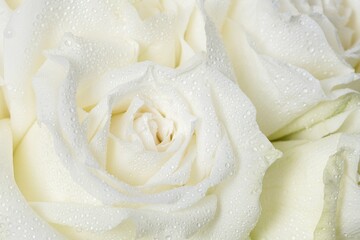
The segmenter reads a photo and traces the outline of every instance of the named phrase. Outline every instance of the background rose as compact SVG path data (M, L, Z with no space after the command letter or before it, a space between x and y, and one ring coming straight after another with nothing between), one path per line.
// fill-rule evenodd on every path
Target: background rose
M260 127L264 133L272 138L271 135L322 101L335 99L350 92L350 90L342 86L358 79L353 68L345 62L344 58L336 53L328 43L323 31L319 24L307 15L297 15L293 16L281 13L270 1L244 1L228 1L228 8L225 17L219 19L214 12L214 17L220 30L236 73L239 85L252 101L256 107L258 112L257 117Z
M359 60L357 36L358 32L356 14L348 11L351 23L338 31L339 35L346 28L346 36L338 36L330 20L322 15L323 22L319 22L320 15L298 13L305 13L292 8L290 14L284 8L279 8L268 1L229 1L225 17L220 18L214 13L214 18L220 28L237 76L239 85L255 104L258 112L257 118L261 128L284 154L268 171L265 177L262 198L263 211L260 220L252 234L253 239L359 239L359 206L358 202L360 197L359 183L359 108L358 77L354 68ZM328 0L325 8L335 10L341 8L334 2ZM293 1L290 7L309 6L307 1ZM337 38L349 37L349 33L352 37L347 44L331 41ZM314 1L314 5L321 5L321 1ZM351 11L354 6L347 5Z
M33 3L25 2L14 14L5 32L5 70L6 98L9 103L15 147L7 122L1 125L2 152L4 188L0 193L4 203L1 214L4 224L4 235L9 239L29 239L34 237L44 239L61 238L47 224L70 238L99 239L127 239L136 237L183 238L192 236L196 239L232 239L247 238L259 215L258 199L261 189L261 179L268 165L279 155L257 128L253 106L231 80L232 74L221 45L210 22L207 26L207 55L199 55L184 67L176 70L148 63L122 68L139 60L159 57L149 53L165 50L160 55L167 57L169 49L174 49L164 36L172 32L161 27L167 17L161 14L145 13L155 16L153 33L142 35L144 29L133 7L126 2L120 3L123 16L130 17L128 25L118 20L118 12L106 11L108 6L102 1L95 1L60 3L56 1L40 1ZM110 145L119 142L125 150L116 152L117 148ZM37 103L39 121L35 120L34 103ZM32 82L34 78L37 101L34 101ZM117 162L118 158L129 160L128 164ZM32 208L43 218L38 219ZM155 46L164 39L164 45ZM153 166L148 164L147 159L154 162ZM130 151L140 146L140 151ZM159 35L151 36L160 30Z
M274 4L259 4L262 2L232 1L232 9L223 27L223 35L229 49L233 49L229 54L233 61L240 86L252 100L258 111L258 121L261 128L271 140L286 137L292 138L300 134L304 135L309 131L318 133L307 136L313 139L337 132L344 122L355 128L357 124L354 120L358 114L358 95L359 75L355 73L354 68L345 62L354 63L360 58L357 52L358 45L358 22L356 16L356 9L351 1L340 2L336 3L332 1L323 4L325 9L332 9L332 14L336 9L341 13L342 7L346 7L347 19L342 19L345 26L338 24L337 28L347 28L347 31L339 29L335 35L331 20L339 16L327 13L333 18L329 19L319 13L306 15L295 11L298 6L310 8L310 3L304 2L295 2L293 8L282 6L287 5L281 1ZM341 39L342 34L347 34L352 44L346 47L340 44L335 45L334 39ZM332 119L327 121L327 128L315 128L316 124L327 119ZM310 9L319 11L322 4L317 1ZM252 13L246 9L251 9L258 14L249 17L249 22L245 19L247 15ZM337 49L347 49L352 57L343 52L339 53ZM241 44L234 45L236 39L242 39ZM258 70L247 71L250 67ZM350 132L343 128L341 132ZM245 60L248 56L252 61ZM235 49L243 51L236 53ZM274 111L278 114L269 114ZM251 67L248 62L252 62ZM328 39L332 36L332 40Z
M310 17L319 24L323 31L327 41L335 52L353 65L358 73L360 70L359 66L360 52L360 21L359 14L360 5L359 1L354 0L338 1L316 1L312 2L279 0L277 3L280 11L294 15L305 14Z

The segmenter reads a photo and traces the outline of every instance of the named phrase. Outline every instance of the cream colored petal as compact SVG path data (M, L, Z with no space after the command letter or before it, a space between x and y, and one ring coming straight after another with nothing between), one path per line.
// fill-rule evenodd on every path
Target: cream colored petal
M12 116L12 124L14 127L14 139L16 144L21 139L26 131L33 122L35 118L35 101L32 86L32 81L34 76L44 61L45 61L44 50L55 48L65 33L69 32L77 36L86 37L95 41L101 39L108 39L109 46L120 45L115 41L110 39L121 39L125 36L129 37L134 35L124 33L124 24L105 2L98 0L93 0L85 2L65 2L40 0L33 3L30 1L25 1L12 16L11 20L7 26L4 43L4 67L6 70L4 78L6 85L6 94L11 100L9 103L9 110ZM127 15L136 15L136 13L130 11L128 7L122 7ZM128 27L136 30L137 22L132 22Z
M323 176L324 188L324 199L323 210L319 221L314 232L314 240L336 240L336 221L337 205L337 201L339 197L339 192L341 179L343 175L344 169L344 159L348 153L344 150L340 150L335 154L331 156L328 161L324 170Z
M331 156L337 152L341 136L338 134L314 141L307 141L299 142L295 145L296 141L286 141L273 144L284 153L283 157L275 162L266 173L264 180L263 191L261 198L262 213L260 219L251 235L253 240L260 239L278 240L287 239L313 239L313 235L319 220L322 213L324 192L323 173L329 158Z
M9 114L7 104L4 98L3 92L0 84L0 119L4 118L8 118L9 116Z
M1 0L0 3L0 33L1 31L0 40L0 75L2 79L4 75L4 59L3 61L4 53L4 36L10 33L7 31L5 31L6 27L12 13L12 12L7 2L9 2L10 1Z
M344 163L344 174L341 179L337 209L337 216L336 221L337 227L337 239L348 239L354 240L360 238L360 217L359 213L360 209L360 173L359 169L360 153L360 145L359 147L360 138L359 134L354 134L352 135L347 135L343 137L340 147L345 154L343 157Z
M219 73L211 72L211 78L215 80L210 82L213 93L213 99L217 106L216 110L220 119L227 131L235 156L238 160L230 173L230 178L224 181L215 189L215 193L218 197L219 212L217 216L207 229L196 235L195 239L246 239L256 223L260 213L259 196L261 192L262 178L264 172L274 160L280 156L279 152L275 151L264 136L259 130L255 120L255 110L251 105L251 103L239 88L235 87L234 83L227 79ZM214 166L214 169L222 168L221 164L220 166ZM225 164L225 167L230 166Z
M360 134L354 134L352 135L343 135L340 140L337 153L331 156L324 171L323 179L324 183L324 200L323 211L321 217L314 233L314 239L358 239L360 236L360 230L359 226L360 220L359 212L360 206L359 202L360 198L360 190L359 183L360 177L358 168L359 168L360 145L359 147L360 138Z
M351 9L352 9L353 13L351 15L350 21L348 24L349 27L355 30L354 32L353 43L357 43L360 39L360 19L359 15L360 11L360 5L359 1L353 0L345 0L345 5Z
M47 239L65 239L53 229L30 208L26 200L19 190L14 178L13 171L13 154L12 135L9 121L5 120L0 120L0 180L1 184L0 189L0 197L1 201L0 206L0 239L15 240L21 239L28 240L36 238Z
M205 5L207 14L209 15L217 28L217 29L221 30L227 18L227 15L230 9L232 2L231 0L207 0L206 2L205 0Z
M204 21L202 13L198 9L194 9L190 17L189 22L187 26L186 32L184 34L184 39L188 46L195 52L207 51L206 50L206 35L204 27L205 22Z
M200 5L205 23L206 40L207 62L208 65L213 67L219 71L223 74L229 79L235 81L236 79L234 71L222 39L221 36L216 28L216 26L213 22L202 3Z
M325 101L319 104L277 132L270 136L270 139L277 139L281 138L290 139L319 139L330 134L337 132L344 132L349 133L360 132L359 125L357 122L359 118L360 106L360 95L357 93L350 93L335 100Z
M166 66L173 67L181 66L184 62L192 57L197 53L205 50L206 46L205 35L203 28L204 21L200 18L194 16L199 16L200 11L197 6L196 1L192 0L188 1L177 1L145 1L135 2L134 4L140 15L143 19L153 25L154 22L162 22L166 25L156 27L159 32L153 33L160 36L160 38L150 44L146 44L146 45L141 53L140 60L150 60ZM191 31L191 37L197 41L197 44L192 44L192 41L187 39ZM195 25L200 26L193 30L194 23ZM161 19L166 17L167 19Z
M19 145L14 153L14 173L16 181L22 193L28 201L68 201L82 203L88 203L97 204L98 202L91 196L75 183L67 169L63 166L62 161L55 151L51 134L43 124L42 127L39 123L35 123L29 130L27 134Z
M106 163L107 141L107 137L109 134L110 129L111 113L110 99L105 98L102 102L95 107L88 113L84 113L83 120L80 113L81 113L80 108L74 109L74 111L78 112L80 123L81 121L81 126L88 142L89 142L90 148L100 166L105 167Z
M70 203L31 203L32 207L45 219L51 223L56 224L55 227L61 232L66 233L66 236L71 236L77 239L102 239L107 238L114 239L123 239L126 235L126 239L152 239L156 238L163 239L188 239L192 234L208 224L215 212L216 208L216 198L212 196L204 198L195 205L183 211L167 212L155 211L143 209L102 206L97 207L89 205L82 205ZM124 221L125 218L131 221ZM67 227L71 226L72 230Z

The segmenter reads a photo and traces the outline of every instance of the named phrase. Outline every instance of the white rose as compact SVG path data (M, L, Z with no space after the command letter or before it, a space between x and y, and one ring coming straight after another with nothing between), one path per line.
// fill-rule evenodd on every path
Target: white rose
M348 0L338 1L334 0L328 1L316 1L312 2L304 1L297 1L279 0L277 3L280 11L294 15L305 14L319 24L323 31L328 43L337 54L347 60L351 64L353 65L357 72L360 72L360 64L359 66L360 59L360 21L359 17L360 11L360 2L356 0Z
M347 25L343 26L338 22L339 35L335 35L334 29L330 27L331 21L319 13L306 15L298 12L293 8L286 9L287 4L293 6L300 6L304 9L320 11L320 2L310 9L308 1L296 1L292 4L285 1L276 1L275 5L268 1L232 1L232 8L228 9L228 15L220 19L215 17L220 28L237 76L239 85L250 98L256 107L258 112L257 117L260 127L269 138L273 140L285 137L292 138L304 137L307 132L317 131L316 136L312 133L307 137L313 139L337 132L344 125L352 125L343 128L343 132L348 132L346 128L352 129L358 114L357 96L360 89L359 75L349 63L359 62L360 56L359 49L359 20L355 17L358 10L352 1L344 1L348 14L347 19L343 19ZM327 12L330 17L338 19L334 12L342 10L335 2L330 1L323 5L332 10ZM336 45L333 40L329 40L331 35L335 39L347 38L344 34L352 34L352 45L343 43ZM330 119L326 125L314 126L326 119ZM346 32L342 27L348 29ZM341 53L339 49L344 49Z
M206 20L207 54L197 54L176 70L150 62L133 64L143 52L132 30L145 30L136 19L137 13L127 2L120 2L120 8L105 1L94 0L61 2L49 1L26 2L14 13L5 33L5 84L11 119L11 129L8 120L0 121L1 205L0 211L2 235L6 239L116 239L185 239L247 239L260 214L259 199L263 174L279 154L257 127L255 119L255 108L232 80L232 72L213 25ZM166 35L170 31L164 20L167 16L155 14L154 31L161 31ZM164 44L156 53L162 55L167 48ZM149 40L146 50L155 45ZM126 24L121 16L130 17ZM46 49L45 56L39 54Z
M345 84L358 84L359 76L351 65L346 62L344 56L339 55L332 47L327 40L324 30L317 22L307 15L292 15L288 13L281 13L275 4L270 1L232 0L224 18L218 18L213 14L223 38L236 74L239 85L256 106L258 122L262 131L272 139L275 139L274 134L298 117L301 116L322 101L330 101L352 92ZM350 88L356 89L356 86L350 85Z

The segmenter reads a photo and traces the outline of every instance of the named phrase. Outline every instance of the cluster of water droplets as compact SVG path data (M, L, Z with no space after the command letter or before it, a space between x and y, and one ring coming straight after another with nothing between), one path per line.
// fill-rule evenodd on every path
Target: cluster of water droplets
M0 237L3 239L13 239L17 238L30 239L36 239L39 235L39 231L43 234L42 238L49 240L58 239L58 235L50 231L43 221L36 216L34 214L23 198L22 196L16 188L12 176L4 175L2 181L3 184L9 186L7 190L2 189L0 196L1 203L0 206L2 209L0 217ZM34 217L28 217L32 215Z
M262 21L260 19L260 28L259 32L262 34L260 42L256 44L261 47L263 40L265 44L264 48L259 47L260 52L270 55L286 62L302 68L306 70L319 79L323 79L331 77L342 72L344 69L333 68L342 62L335 54L327 43L326 39L322 32L322 30L315 21L308 17L303 15L297 16L292 16L285 14L277 20L269 21L269 16L264 16Z

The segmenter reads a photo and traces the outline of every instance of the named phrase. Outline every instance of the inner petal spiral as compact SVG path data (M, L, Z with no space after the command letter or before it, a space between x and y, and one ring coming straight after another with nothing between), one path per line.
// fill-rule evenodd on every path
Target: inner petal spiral
M146 95L133 97L127 107L123 104L121 109L114 108L113 113L111 118L110 133L108 144L107 165L107 171L120 179L132 185L143 185L149 182L154 175L167 164L176 159L183 159L188 151L188 144L192 135L192 130L186 130L191 124L185 127L182 123L176 120L176 115L169 112L169 109L161 109L162 103L156 105L156 99L147 99ZM175 160L177 163L171 168L176 169L183 163Z

